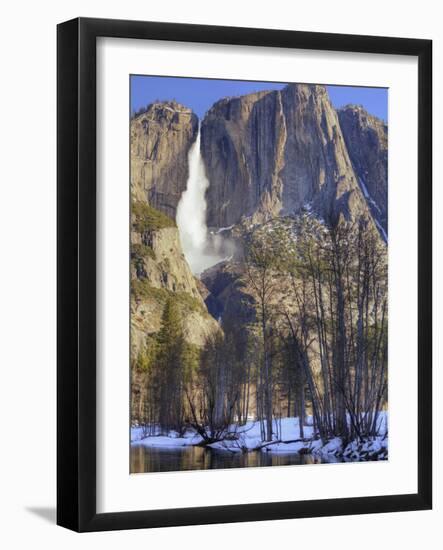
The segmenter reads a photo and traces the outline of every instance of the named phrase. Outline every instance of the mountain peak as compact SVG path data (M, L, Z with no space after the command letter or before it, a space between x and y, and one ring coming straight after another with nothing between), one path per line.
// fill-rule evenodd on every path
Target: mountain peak
M208 225L218 227L236 224L244 217L250 217L258 223L277 216L296 214L309 202L319 215L333 225L342 213L348 219L367 213L367 206L349 157L336 111L331 103L325 86L312 84L289 84L281 90L219 101L202 122L201 149L210 186L207 192L208 204Z
M133 118L137 118L141 117L145 115L151 115L158 116L164 114L164 111L168 111L172 113L176 113L183 114L192 115L193 113L191 109L181 104L174 100L169 100L165 101L156 101L149 104L145 107L143 107L138 111L135 114Z

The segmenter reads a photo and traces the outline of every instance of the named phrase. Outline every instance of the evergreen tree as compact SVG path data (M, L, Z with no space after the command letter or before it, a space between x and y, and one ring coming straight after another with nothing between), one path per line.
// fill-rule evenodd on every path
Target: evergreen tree
M168 433L171 429L181 433L184 428L184 418L185 414L184 407L185 357L187 351L179 312L176 301L170 297L165 304L162 316L161 328L157 337L157 351L155 359L153 382L155 397L158 407L158 422L162 432Z

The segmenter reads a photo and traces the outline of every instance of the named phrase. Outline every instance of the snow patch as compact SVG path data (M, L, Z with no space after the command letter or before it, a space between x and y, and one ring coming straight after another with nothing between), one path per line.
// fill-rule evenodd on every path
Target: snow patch
M297 417L282 418L274 420L274 440L266 442L262 441L261 435L260 422L252 420L241 426L234 424L229 427L228 436L224 440L213 443L207 446L214 449L228 451L234 453L255 451L277 453L294 453L333 457L347 461L358 460L377 460L386 459L388 454L388 412L380 412L379 435L365 440L351 442L344 447L342 439L337 436L323 443L320 438L314 436L312 416L308 416L305 420L303 427L303 438L300 437L299 421ZM164 435L146 436L147 431L142 427L131 427L131 444L152 447L179 447L197 445L201 443L202 439L195 431L189 430L182 436L174 432Z
M216 234L219 234L223 232L231 230L234 226L234 224L231 225L227 227L223 227L219 228L216 232Z
M362 178L359 177L358 179L362 190L365 197L368 202L377 210L379 214L381 214L381 210L380 208L375 201L371 196L369 193L366 185ZM388 237L386 232L379 222L375 217L374 220L383 237L386 243L387 241L388 243Z
M364 195L366 199L369 199L370 197L368 190L366 186L366 185L363 180L359 177L358 179Z

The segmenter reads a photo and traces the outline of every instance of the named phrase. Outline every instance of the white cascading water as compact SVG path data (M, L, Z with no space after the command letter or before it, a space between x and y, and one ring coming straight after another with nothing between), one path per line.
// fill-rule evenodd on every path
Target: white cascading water
M198 275L207 268L221 260L221 257L208 251L208 231L206 223L206 204L205 193L209 185L200 151L200 128L199 128L196 140L188 152L189 175L186 189L182 195L177 208L176 220L185 257L193 273Z

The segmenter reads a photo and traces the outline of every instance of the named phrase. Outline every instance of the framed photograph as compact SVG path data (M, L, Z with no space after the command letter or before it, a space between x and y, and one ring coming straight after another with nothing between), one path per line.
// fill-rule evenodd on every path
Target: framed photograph
M430 509L432 505L431 265L432 133L432 42L427 40L79 18L58 25L58 524L77 531L90 531Z

